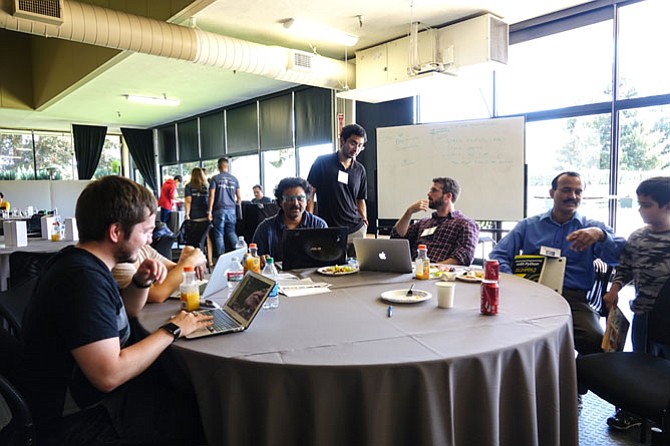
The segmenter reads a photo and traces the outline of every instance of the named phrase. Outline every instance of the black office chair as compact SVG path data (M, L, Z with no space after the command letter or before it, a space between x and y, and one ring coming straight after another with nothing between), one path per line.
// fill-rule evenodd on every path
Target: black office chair
M172 253L172 248L177 239L177 237L173 235L163 235L151 243L151 246L163 256L170 260L174 259L173 258Z
M19 341L7 331L0 327L0 362L0 406L4 406L9 411L0 411L0 413L8 412L12 418L5 420L0 420L0 425L6 425L0 431L0 445L35 446L36 435L32 415L27 403L18 390L12 383L9 377L17 376L16 366L18 358Z
M596 278L592 288L587 294L587 301L592 308L602 317L607 317L607 310L604 304L603 299L604 294L608 291L609 283L614 273L615 267L608 265L600 259L596 259L594 262L594 269L596 274Z
M247 242L251 242L257 226L266 218L276 215L279 210L279 206L275 203L256 204L249 202L242 202L242 218L240 227L237 227L237 234L244 236Z
M53 252L46 253L42 252L37 252L15 251L9 255L10 272L9 283L11 287L17 286L39 276L47 262L57 253Z
M652 437L652 445L670 445L670 360L639 352L610 352L577 357L577 372L579 382L600 397L614 405L643 419L640 437L640 442L644 442L651 422L655 425ZM667 320L670 316L667 312L670 307L670 279L660 291L648 321L647 345L656 342L664 343L670 336L670 324Z
M207 258L209 264L208 236L213 224L207 220L200 221L190 220L185 220L181 226L177 234L177 242L179 247L190 246L200 248Z
M21 336L21 326L24 312L27 307L38 279L34 278L19 285L0 292L0 327L4 329L19 340Z

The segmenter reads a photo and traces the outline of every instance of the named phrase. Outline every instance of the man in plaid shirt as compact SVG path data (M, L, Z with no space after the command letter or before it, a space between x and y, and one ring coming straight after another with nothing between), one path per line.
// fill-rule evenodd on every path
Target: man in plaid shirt
M430 262L463 265L470 265L474 257L475 251L479 238L479 227L475 222L456 210L454 206L460 191L460 186L456 180L446 177L433 178L433 183L427 195L427 199L423 199L411 204L395 225L391 233L391 238L404 238L410 242L410 249L413 259L417 256L417 249L419 244L426 244L428 255ZM410 224L413 214L422 211L428 211L429 208L435 210L431 216Z

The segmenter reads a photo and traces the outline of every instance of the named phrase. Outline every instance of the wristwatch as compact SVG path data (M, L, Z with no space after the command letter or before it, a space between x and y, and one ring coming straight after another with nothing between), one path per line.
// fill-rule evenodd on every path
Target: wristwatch
M175 341L178 339L181 334L181 328L177 325L171 322L170 322L166 324L160 327L160 328L165 330L172 335L173 335Z

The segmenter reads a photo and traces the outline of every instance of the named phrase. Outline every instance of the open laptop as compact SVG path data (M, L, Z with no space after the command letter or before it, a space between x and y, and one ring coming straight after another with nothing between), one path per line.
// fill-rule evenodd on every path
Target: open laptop
M199 311L199 313L213 315L213 325L200 329L185 338L191 339L206 336L244 331L248 328L275 285L275 281L269 278L253 272L249 270L233 292L223 307Z
M226 288L228 284L227 283L226 270L228 270L232 264L232 259L236 257L240 263L246 251L246 248L241 248L221 255L218 259L210 277L206 280L202 280L198 282L201 299L205 299ZM178 287L170 296L172 298L180 298L180 291Z
M328 228L304 228L285 230L282 237L282 269L286 271L294 269L327 266L346 263L347 255L347 241L348 231L346 227L330 227Z
M355 238L353 242L360 270L379 271L401 273L408 273L412 272L412 263L408 240L402 239L360 238Z

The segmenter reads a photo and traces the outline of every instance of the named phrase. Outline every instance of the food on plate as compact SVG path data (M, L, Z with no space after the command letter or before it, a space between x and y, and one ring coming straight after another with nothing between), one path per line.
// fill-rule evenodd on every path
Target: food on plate
M334 274L350 273L358 270L357 268L347 265L333 265L335 266L325 267L320 270L325 273Z
M484 271L482 270L470 270L463 273L462 276L473 279L483 279L485 275Z

